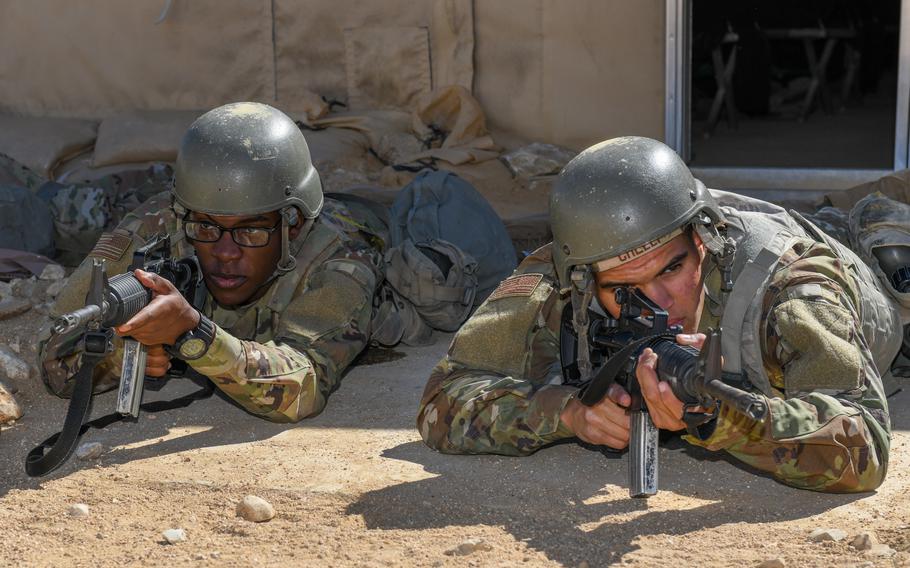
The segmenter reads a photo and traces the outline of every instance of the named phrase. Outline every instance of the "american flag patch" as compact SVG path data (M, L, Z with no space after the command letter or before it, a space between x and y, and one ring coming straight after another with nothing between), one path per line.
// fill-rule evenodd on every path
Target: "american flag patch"
M530 297L543 278L543 274L530 273L526 274L512 276L503 281L488 298L489 301L494 301L506 297Z
M103 233L89 254L90 257L109 260L113 262L121 259L125 251L130 247L132 240L130 236L127 232L120 230L114 230L116 231Z

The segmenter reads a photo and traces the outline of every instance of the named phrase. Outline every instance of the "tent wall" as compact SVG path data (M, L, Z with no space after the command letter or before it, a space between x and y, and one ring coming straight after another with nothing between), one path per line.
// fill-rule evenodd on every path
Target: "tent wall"
M600 140L620 135L642 135L662 139L664 130L664 94L665 0L479 0L475 3L476 63L475 93L489 116L491 124L531 138L549 141L580 149Z
M0 2L0 112L29 115L102 118L131 109L206 109L232 100L259 100L292 111L303 105L305 89L359 107L409 107L419 95L434 87L457 83L473 90L484 106L491 124L519 135L578 148L619 133L663 136L663 98L664 2L660 0L259 0L34 0L28 2ZM155 23L168 3L170 7L162 23Z

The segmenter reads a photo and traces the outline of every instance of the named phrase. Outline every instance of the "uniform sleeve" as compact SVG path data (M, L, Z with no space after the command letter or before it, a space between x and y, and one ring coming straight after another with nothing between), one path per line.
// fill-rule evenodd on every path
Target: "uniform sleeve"
M198 372L209 377L218 388L251 413L275 422L294 422L321 412L329 395L337 386L342 373L368 343L373 294L377 280L375 272L366 264L349 258L326 262L297 292L291 303L280 316L280 322L275 339L264 343L236 338L220 327L216 327L215 339L204 356L189 363Z
M90 253L67 279L67 284L59 293L50 311L50 318L55 318L84 306L86 295L90 285L93 261L97 259L104 259L108 277L126 272L131 264L133 251L149 236L164 233L171 234L172 252L177 258L186 254L184 240L176 231L176 220L168 207L171 198L165 193L152 198L126 217L114 231L102 235ZM80 367L82 350L81 339L84 330L78 329L64 335L52 334L48 325L39 340L38 363L44 385L55 395L68 397L73 389L72 379ZM109 390L119 383L122 354L122 341L115 335L113 339L115 351L100 361L93 372L95 393Z
M849 297L837 282L816 275L814 279L786 289L778 297L770 311L764 346L765 366L774 387L779 388L782 396L768 399L770 416L760 424L726 407L722 407L713 434L703 441L687 436L690 442L713 450L724 449L734 457L795 487L828 492L857 492L873 490L882 483L887 469L890 433L888 410L880 375L873 362L862 331L860 319Z
M539 278L531 291L532 279L526 279L524 289L513 280L521 275L505 280L455 336L448 354L432 371L420 404L417 419L417 428L427 445L444 453L492 453L510 455L530 454L546 444L574 436L560 420L560 413L578 389L561 384L557 337L560 316L554 289ZM512 289L516 295L502 295L500 291Z

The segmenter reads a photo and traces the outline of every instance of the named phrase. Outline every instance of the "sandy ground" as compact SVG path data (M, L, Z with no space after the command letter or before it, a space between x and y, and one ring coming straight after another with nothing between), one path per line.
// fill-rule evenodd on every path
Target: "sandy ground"
M665 443L660 452L661 493L647 501L627 498L627 459L611 459L573 443L558 445L526 458L445 456L426 449L412 425L426 373L446 348L445 336L432 347L373 352L349 373L321 416L295 425L272 424L252 417L217 396L188 407L89 432L83 440L103 443L107 453L95 461L72 460L47 478L29 479L23 471L26 451L60 427L67 403L48 396L36 381L17 385L25 416L0 434L0 527L0 566L311 566L607 566L751 566L778 558L786 566L910 566L910 384L891 399L895 431L889 477L877 493L858 495L825 495L791 489L741 468L720 456L692 448L677 439ZM255 524L235 517L235 505L247 494L262 496L273 504L278 514L270 522ZM23 353L28 355L40 318L34 312L0 324L0 338L22 338ZM890 558L869 557L846 544L854 534L870 530L897 552ZM842 542L808 543L807 533L818 527L843 529L850 536ZM146 398L171 398L196 388L179 379ZM187 540L166 545L160 533L169 528L184 528ZM111 412L114 397L110 393L96 397L95 416ZM472 538L483 541L475 552L458 556L451 551ZM72 518L66 511L77 502L90 506L88 517Z

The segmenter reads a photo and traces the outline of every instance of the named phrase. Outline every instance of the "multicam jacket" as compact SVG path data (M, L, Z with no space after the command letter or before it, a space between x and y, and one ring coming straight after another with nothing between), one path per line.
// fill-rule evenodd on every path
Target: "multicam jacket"
M373 295L382 278L379 255L363 225L354 220L343 203L326 198L324 208L308 235L291 243L291 249L297 259L297 269L276 279L262 298L248 305L230 309L220 306L209 296L202 310L217 326L214 341L204 356L189 363L195 371L210 378L218 388L251 413L273 421L289 422L320 413L345 368L368 343ZM171 235L175 259L192 253L192 248L179 229L167 192L154 197L126 217L114 233L106 233L70 279L52 311L55 316L83 306L93 257L106 259L108 275L126 271L133 249L153 235L165 232ZM80 361L77 335L44 337L40 351L42 374L49 389L58 394L67 394ZM120 354L119 349L95 368L96 391L111 388L119 380Z
M828 245L807 237L794 242L776 264L762 306L762 363L771 383L770 417L760 424L722 404L713 432L705 441L686 435L688 442L714 450L724 450L734 457L795 487L841 493L876 489L886 474L891 426L881 376L872 359L856 312L858 288L842 262ZM557 282L548 244L526 258L511 277L504 281L454 337L448 353L432 372L420 404L416 425L427 445L445 453L491 453L522 455L574 434L560 419L560 414L577 389L562 383L559 349L561 314L570 301ZM706 300L699 331L718 325L720 278L715 270L705 279Z

